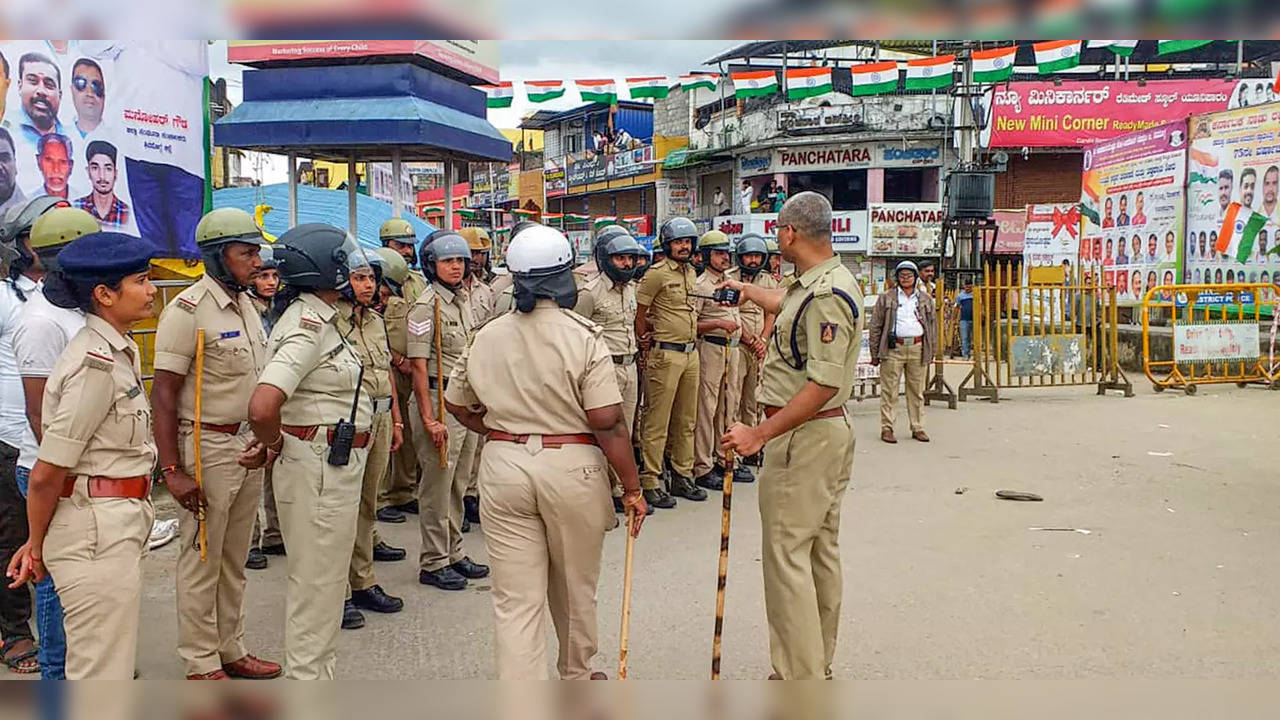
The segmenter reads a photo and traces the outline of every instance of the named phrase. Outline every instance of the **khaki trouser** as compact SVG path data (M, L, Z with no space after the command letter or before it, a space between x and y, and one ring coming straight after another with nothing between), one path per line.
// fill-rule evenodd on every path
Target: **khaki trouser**
M736 387L732 381L740 363L737 347L724 347L704 341L699 341L699 379L698 406L695 435L695 459L693 467L693 478L699 477L712 469L714 460L719 458L720 439L723 434L726 408L732 408L735 414L740 400L740 387ZM722 393L722 382L727 360L729 373L727 392Z
M496 662L499 679L547 679L545 607L549 607L559 646L557 666L561 679L587 679L591 672L591 662L597 651L596 595L604 534L614 521L604 455L597 446L575 444L544 450L536 437L526 444L492 441L486 444L481 462L480 508L487 552L492 568L492 594L496 617Z
M142 587L141 561L145 553L154 515L150 501L118 498L88 498L85 477L81 476L71 497L58 499L42 548L45 566L52 577L63 607L66 642L66 679L131 680L135 669Z
M198 523L195 515L186 511L180 514L179 554L176 571L178 630L178 653L184 662L187 674L202 674L212 672L245 656L243 599L246 581L244 564L251 541L254 520L260 504L262 471L245 469L237 463L238 454L254 440L246 422L238 435L202 430L202 489L206 502L204 525L207 545L206 560L202 563L198 546ZM179 443L184 470L194 478L195 474L193 432L190 423L181 423Z
M378 506L383 507L408 503L416 497L419 474L419 466L416 445L427 441L406 430L403 434L403 444L392 456L386 483L380 494ZM417 414L416 403L412 395L411 378L396 371L396 393L402 417L410 417Z
M410 413L412 432L420 438L417 448L421 477L418 494L419 506L419 518L422 546L419 562L421 570L434 572L463 559L461 524L465 480L457 473L458 463L465 440L466 430L447 409L443 419L448 431L446 450L446 467L440 468L440 450L431 442L415 403ZM436 390L431 390L432 409L437 409Z
M655 489L659 487L658 478L663 469L664 452L669 447L672 466L675 472L685 477L692 477L694 454L693 436L697 413L699 370L699 358L697 354L660 349L655 347L649 354L646 372L646 408L644 418L642 440L642 454L644 465L641 482L643 489Z
M283 540L280 531L280 525L274 490L273 466L265 469L263 475L261 501L255 516L251 540L252 547L272 546L282 544Z
M362 484L353 550L351 556L348 578L349 590L366 590L376 583L373 559L373 547L377 541L375 528L378 492L389 463L393 424L391 412L373 414L371 424L371 436Z
M485 441L484 437L467 429L458 461L458 474L462 481L465 496L479 497L477 487L480 454Z
M337 467L327 464L329 449L325 441L325 430L321 427L317 439L307 442L286 434L282 451L274 466L274 477L283 535L288 550L287 561L285 646L286 676L291 679L333 679L336 662L336 647L346 591L347 568L340 560L350 558L353 549L367 450L353 448L347 466Z
M615 375L622 398L622 410L629 435L633 435L638 399L638 386L637 365L633 362L625 364L614 364ZM609 467L609 476L613 496L622 497L623 492L620 480L613 468Z
M842 577L838 541L842 500L849 482L854 450L854 434L847 416L810 421L770 441L765 448L765 461L761 472L759 502L762 524L762 562L772 668L785 680L821 679L829 674L836 644L842 597Z
M757 393L759 378L760 362L755 354L745 347L740 345L736 376L732 382L734 387L740 389L741 395L736 416L730 419L730 424L738 422L751 426L757 425L759 421L758 417L759 407L757 400Z
M881 358L880 381L880 409L882 429L893 429L895 421L899 382L900 376L905 375L906 402L911 432L923 431L923 395L925 383L926 365L921 360L922 345L918 343L913 345L890 347L887 355Z

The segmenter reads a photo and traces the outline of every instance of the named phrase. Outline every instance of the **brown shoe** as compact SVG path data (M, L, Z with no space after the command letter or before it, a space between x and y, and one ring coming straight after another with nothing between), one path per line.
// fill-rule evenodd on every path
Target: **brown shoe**
M590 680L609 680L608 675L603 672L597 671L590 674Z
M928 436L924 431L920 430L921 431L914 431L912 434L912 438L920 442L928 442L931 440Z
M238 660L224 665L223 669L232 677L246 679L271 679L279 677L282 673L282 666L276 663L259 659L248 654Z
M230 679L227 673L220 669L201 674L188 674L186 677L187 680L223 680Z
M884 428L881 433L880 438L884 443L895 444L897 443L893 430L889 428Z
M779 681L783 679L779 673L775 672L769 675L767 679L771 681Z

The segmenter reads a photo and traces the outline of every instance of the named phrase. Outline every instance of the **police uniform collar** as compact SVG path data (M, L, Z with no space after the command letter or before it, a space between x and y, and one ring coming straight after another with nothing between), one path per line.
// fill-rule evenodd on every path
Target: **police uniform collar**
M841 265L840 257L837 255L829 259L810 269L798 277L798 281L802 287L807 288L814 284L821 276Z
M298 299L303 302L310 308L320 316L321 320L326 322L332 319L336 313L336 309L332 306L314 294L309 292L301 292Z
M445 303L452 303L456 297L456 293L445 285L437 281L432 283L432 285L435 291Z
M555 299L541 297L536 299L535 304L535 310L559 310L560 308Z
M13 281L16 288L25 292L33 292L41 287L41 283L38 283L24 274L21 274Z
M224 287L210 276L206 273L196 284L202 285L206 292L210 294L218 305L220 309L225 309L232 305L234 301L232 297Z
M663 259L663 265L672 270L679 272L681 271L683 267L687 267L689 263L682 263L672 258L668 257Z
M109 345L114 350L127 350L130 342L104 319L93 313L86 313L86 326L102 337Z

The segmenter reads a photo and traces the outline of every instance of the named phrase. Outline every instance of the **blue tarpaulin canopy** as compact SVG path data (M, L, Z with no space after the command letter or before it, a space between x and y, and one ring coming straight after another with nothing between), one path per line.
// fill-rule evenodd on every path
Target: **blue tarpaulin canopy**
M230 188L218 190L213 193L213 208L233 207L242 209L252 214L259 203L271 206L275 209L264 216L263 223L265 232L278 237L288 229L288 187L285 183L260 187ZM298 224L320 222L346 229L348 225L347 193L343 190L331 190L299 185L297 189L298 201ZM381 224L392 216L392 208L389 203L362 194L357 196L357 238L365 247L376 248L382 246L377 235ZM438 228L412 215L404 214L404 218L412 225L419 241Z

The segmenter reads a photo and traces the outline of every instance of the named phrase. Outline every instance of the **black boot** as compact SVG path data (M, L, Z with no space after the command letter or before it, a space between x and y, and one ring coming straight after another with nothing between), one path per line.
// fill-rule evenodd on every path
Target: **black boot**
M699 487L715 491L723 491L723 475L718 475L713 472L707 472L700 476L695 480L695 484Z
M736 466L733 472L733 483L750 483L755 482L755 477L753 473L744 466Z
M479 579L487 577L490 573L489 567L485 565L475 563L465 556L459 561L448 566L464 577L471 579Z
M396 508L391 506L387 506L377 510L376 515L378 521L396 524L406 522L405 514Z
M675 508L677 504L676 500L665 491L660 488L656 488L642 491L646 501L651 511L655 508L666 509Z
M671 494L685 499L697 502L705 501L708 498L706 492L701 488L695 485L689 478L678 475L673 475L671 483Z
M472 496L464 496L464 514L467 520L474 524L480 524L479 503L478 497Z
M434 586L443 590L458 591L465 589L467 585L467 579L460 574L449 565L435 571L420 571L419 580L421 584Z
M404 548L394 547L380 541L373 547L373 560L379 562L392 562L401 560L406 557L406 552Z
M375 584L369 588L362 590L353 590L350 602L354 607L381 613L393 613L400 612L403 608L403 599L387 595L380 586Z
M341 629L358 629L363 627L365 623L365 619L363 615L355 606L352 600L349 599L344 602L344 608L341 623Z
M265 554L262 553L261 549L254 547L249 550L245 564L245 568L257 570L265 569L268 565L268 560Z

